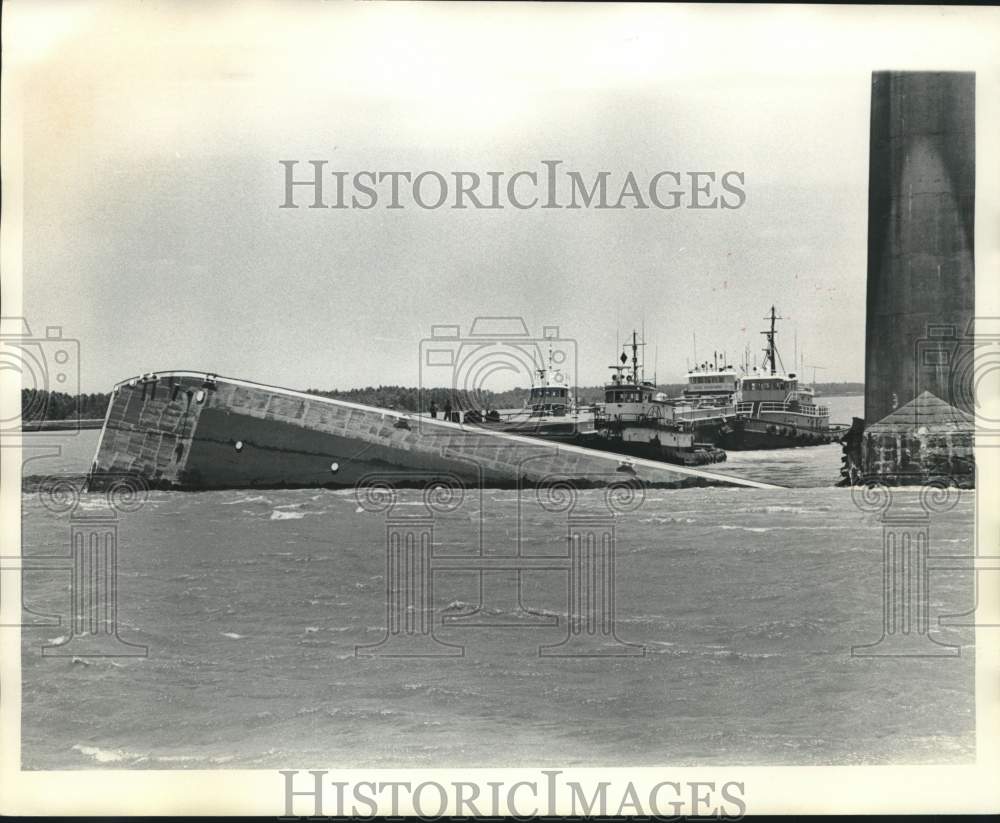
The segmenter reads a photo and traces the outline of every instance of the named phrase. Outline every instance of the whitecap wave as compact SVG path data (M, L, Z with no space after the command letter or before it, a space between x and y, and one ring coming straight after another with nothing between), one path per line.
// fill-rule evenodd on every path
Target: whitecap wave
M119 762L127 758L134 759L137 755L131 755L121 750L105 750L98 747L82 744L74 744L72 749L101 763Z
M763 533L773 531L773 528L765 527L753 527L723 524L719 527L724 530L738 530L756 533Z

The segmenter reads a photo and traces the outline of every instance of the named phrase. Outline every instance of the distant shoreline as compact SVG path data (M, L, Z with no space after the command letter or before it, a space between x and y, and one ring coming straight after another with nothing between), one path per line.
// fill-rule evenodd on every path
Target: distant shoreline
M73 419L30 421L22 423L21 431L25 433L76 430L86 429L90 430L102 428L104 420L100 419Z

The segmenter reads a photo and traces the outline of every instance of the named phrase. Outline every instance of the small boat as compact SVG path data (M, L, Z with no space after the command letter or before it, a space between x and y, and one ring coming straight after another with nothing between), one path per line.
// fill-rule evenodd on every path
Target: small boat
M720 365L715 358L712 363L707 362L697 365L687 372L687 386L682 391L681 396L670 401L674 407L674 420L690 422L699 441L721 445L724 436L728 431L728 423L735 415L735 396L738 390L739 379L733 367L725 364Z
M694 423L678 416L677 408L653 382L646 380L638 358L639 342L637 333L633 330L631 346L632 353L630 370L628 356L623 350L618 363L609 367L616 372L605 388L605 402L598 404L594 419L594 432L581 438L578 442L589 447L687 466L715 463L726 460L725 452L712 443L699 441Z
M593 415L589 408L580 408L573 398L566 372L556 364L553 350L550 345L547 363L536 368L535 375L528 399L522 409L496 410L467 410L462 416L461 422L481 426L492 430L556 440L573 440L578 434L593 430Z
M839 440L847 430L847 426L830 425L828 407L816 405L814 389L800 384L797 374L779 371L780 359L776 345L776 313L773 305L769 316L770 328L762 332L766 337L765 358L762 370L756 368L739 378L735 396L735 413L722 432L720 444L731 450L774 449L828 444Z

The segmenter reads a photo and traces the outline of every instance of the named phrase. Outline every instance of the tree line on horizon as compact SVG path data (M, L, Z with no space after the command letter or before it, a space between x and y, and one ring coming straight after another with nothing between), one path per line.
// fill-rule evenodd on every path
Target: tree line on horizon
M484 391L472 392L441 387L426 389L394 385L381 386L344 390L324 390L312 388L305 390L310 394L383 408L413 412L426 412L432 402L442 411L449 402L455 410L484 409L502 410L523 407L528 401L530 389L517 387L503 392ZM110 398L110 393L83 393L78 395L37 389L22 389L22 418L27 421L104 418ZM860 394L864 388L861 382L816 383L816 390L821 395L830 396ZM603 401L604 386L577 387L574 393L581 405L588 405ZM686 384L659 384L657 389L671 397L678 396Z
M22 389L22 421L32 421L77 419L103 419L110 399L110 393L82 393L77 395L38 389Z

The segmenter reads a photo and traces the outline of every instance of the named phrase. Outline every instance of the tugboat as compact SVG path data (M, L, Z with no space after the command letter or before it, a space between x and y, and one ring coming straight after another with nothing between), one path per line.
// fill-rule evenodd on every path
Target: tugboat
M726 459L725 452L711 443L698 442L694 423L677 417L677 409L663 393L657 390L655 383L645 380L637 353L642 344L633 330L631 346L632 353L630 370L628 355L623 350L619 363L609 367L616 373L605 387L605 403L598 404L594 419L594 433L577 438L580 444L592 448L688 466L720 462Z
M462 422L505 432L557 440L571 440L583 429L588 429L592 420L591 415L578 408L572 397L565 372L555 365L553 351L550 346L547 364L535 369L537 377L533 382L528 399L523 409L502 412L495 410L470 410L463 413Z
M705 362L689 370L687 374L687 386L682 391L682 400L698 406L727 406L732 404L734 396L738 389L739 378L732 366L723 364L720 368L716 353L712 363Z
M532 386L527 404L531 417L535 418L544 417L562 417L570 414L574 404L571 400L569 387L566 383L566 378L563 371L555 367L553 360L553 352L550 345L547 365L536 369L537 378L537 385Z
M711 362L703 362L687 372L687 386L682 391L681 396L670 401L674 408L674 420L691 422L699 441L721 444L724 437L729 431L729 422L735 415L735 396L738 390L739 378L732 366L719 364L717 353Z
M830 425L828 407L815 405L813 388L800 385L796 374L779 371L780 357L776 345L776 322L778 318L773 305L769 314L770 328L760 333L766 336L763 369L755 369L739 378L735 401L735 417L731 418L723 431L721 445L731 450L773 449L827 444L840 440L847 427Z

